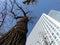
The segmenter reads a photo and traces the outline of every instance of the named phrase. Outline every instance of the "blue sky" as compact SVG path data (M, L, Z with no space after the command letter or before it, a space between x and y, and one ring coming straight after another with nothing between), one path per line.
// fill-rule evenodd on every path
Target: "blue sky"
M42 14L43 13L44 13L48 14L50 10L56 10L60 11L60 0L39 0L36 5L29 7L31 9L32 7L32 10L33 14L31 14L37 17L36 21L35 19L35 24L31 27L30 25L29 30L28 34L29 34L35 25Z
M28 16L32 16L37 18L34 19L34 23L28 24L28 34L27 35L29 35L33 28L42 14L42 13L45 13L48 14L50 10L57 10L60 11L60 0L37 0L37 3L36 4L33 4L33 5L31 4L28 7L27 5L24 6L22 3L22 1L21 0L17 0L20 1L21 6L25 9L27 8L29 10L32 12ZM2 0L3 1L3 0ZM27 7L26 6L27 6ZM1 9L1 8L0 8ZM12 25L11 25L12 26Z

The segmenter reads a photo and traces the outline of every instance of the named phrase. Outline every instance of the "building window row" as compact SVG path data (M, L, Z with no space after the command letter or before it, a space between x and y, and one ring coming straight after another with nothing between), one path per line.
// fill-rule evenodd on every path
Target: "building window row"
M47 30L46 28L46 30L48 35L50 34ZM44 23L45 23L45 22L44 21Z
M46 19L46 21L49 25L54 31L55 32L57 32L58 37L59 35L59 33L55 30L57 29L53 29L55 28L51 26L53 25L49 24L49 21L48 23Z
M50 23L51 21L52 26L53 25L58 29L60 28L50 20L45 16L44 16Z
M54 27L52 26L53 24L50 24L50 22L48 22L48 20L43 17L43 21L42 21L43 23L42 23L43 25L42 26L44 26L44 25L47 26L48 29L49 29L49 31L47 31L47 29L45 29L46 27L45 28L43 27L44 29L48 32L50 31L56 41L57 40L57 37L54 35L54 32L58 35L60 34L58 32L55 32L56 31L56 29L54 29ZM52 41L53 39L49 33L47 33ZM52 30L54 30L54 32L51 32L51 29L50 28L52 28ZM56 28L59 29L59 27ZM50 26L50 27L49 27Z
M55 38L56 40L56 36L52 36ZM48 27L46 23L46 25L49 29L49 25ZM54 35L54 33L51 34ZM44 23L45 23L45 22L44 21ZM47 30L47 32L48 32L48 31Z

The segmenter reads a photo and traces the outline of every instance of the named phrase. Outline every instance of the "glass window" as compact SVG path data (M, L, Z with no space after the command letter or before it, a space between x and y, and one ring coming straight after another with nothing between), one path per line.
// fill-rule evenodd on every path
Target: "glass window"
M53 37L56 39L56 36Z
M59 36L59 35L58 31L56 34Z
M56 28L59 29L59 27Z
M54 31L56 31L55 28Z
M54 35L54 33L51 34Z
M50 36L49 36L50 38L52 37Z

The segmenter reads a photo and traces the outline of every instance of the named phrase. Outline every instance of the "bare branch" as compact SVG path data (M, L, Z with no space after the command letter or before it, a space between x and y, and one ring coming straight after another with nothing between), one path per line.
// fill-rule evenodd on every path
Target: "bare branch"
M30 2L32 2L32 3L36 1L37 0L27 0L22 3L29 5Z
M11 4L11 8L10 12L14 15L14 18L16 18L16 15L13 10L14 6L14 2L13 2L10 0L9 0Z
M17 16L16 19L23 18L25 16Z
M13 14L15 19L22 18L24 18L22 16L18 16L14 13L13 9L14 9L15 0L13 3L11 0L9 0L11 4L11 8L10 12Z
M4 23L5 18L7 13L7 0L6 0L5 4L5 8L1 11L3 21L2 19L0 27L1 28ZM3 13L3 11L4 11L4 12Z
M16 0L12 0L15 2L13 2L10 0L9 0L11 4L11 6L12 6L10 11L14 16L15 19L23 18L23 16L17 16L13 10L14 8L14 4L16 4L16 6L20 9L17 9L22 11L24 16L27 16L25 15L29 12L24 13L26 12L21 8L23 7L21 7L17 4Z
M23 7L21 7L17 4L16 0L15 1L15 3L19 9L21 9L22 13L23 11L24 16L26 16L26 14L24 10L22 8Z
M4 20L0 22L2 22L0 26L0 29L3 24L6 16L6 14L4 13L2 13L2 18Z

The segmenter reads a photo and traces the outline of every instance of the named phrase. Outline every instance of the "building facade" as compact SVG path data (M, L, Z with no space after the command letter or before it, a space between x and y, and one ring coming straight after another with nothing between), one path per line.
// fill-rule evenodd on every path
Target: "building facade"
M60 45L60 25L59 21L49 15L43 14L42 15L33 29L31 33L28 37L27 40L26 45ZM58 16L58 15L57 14L57 16Z

